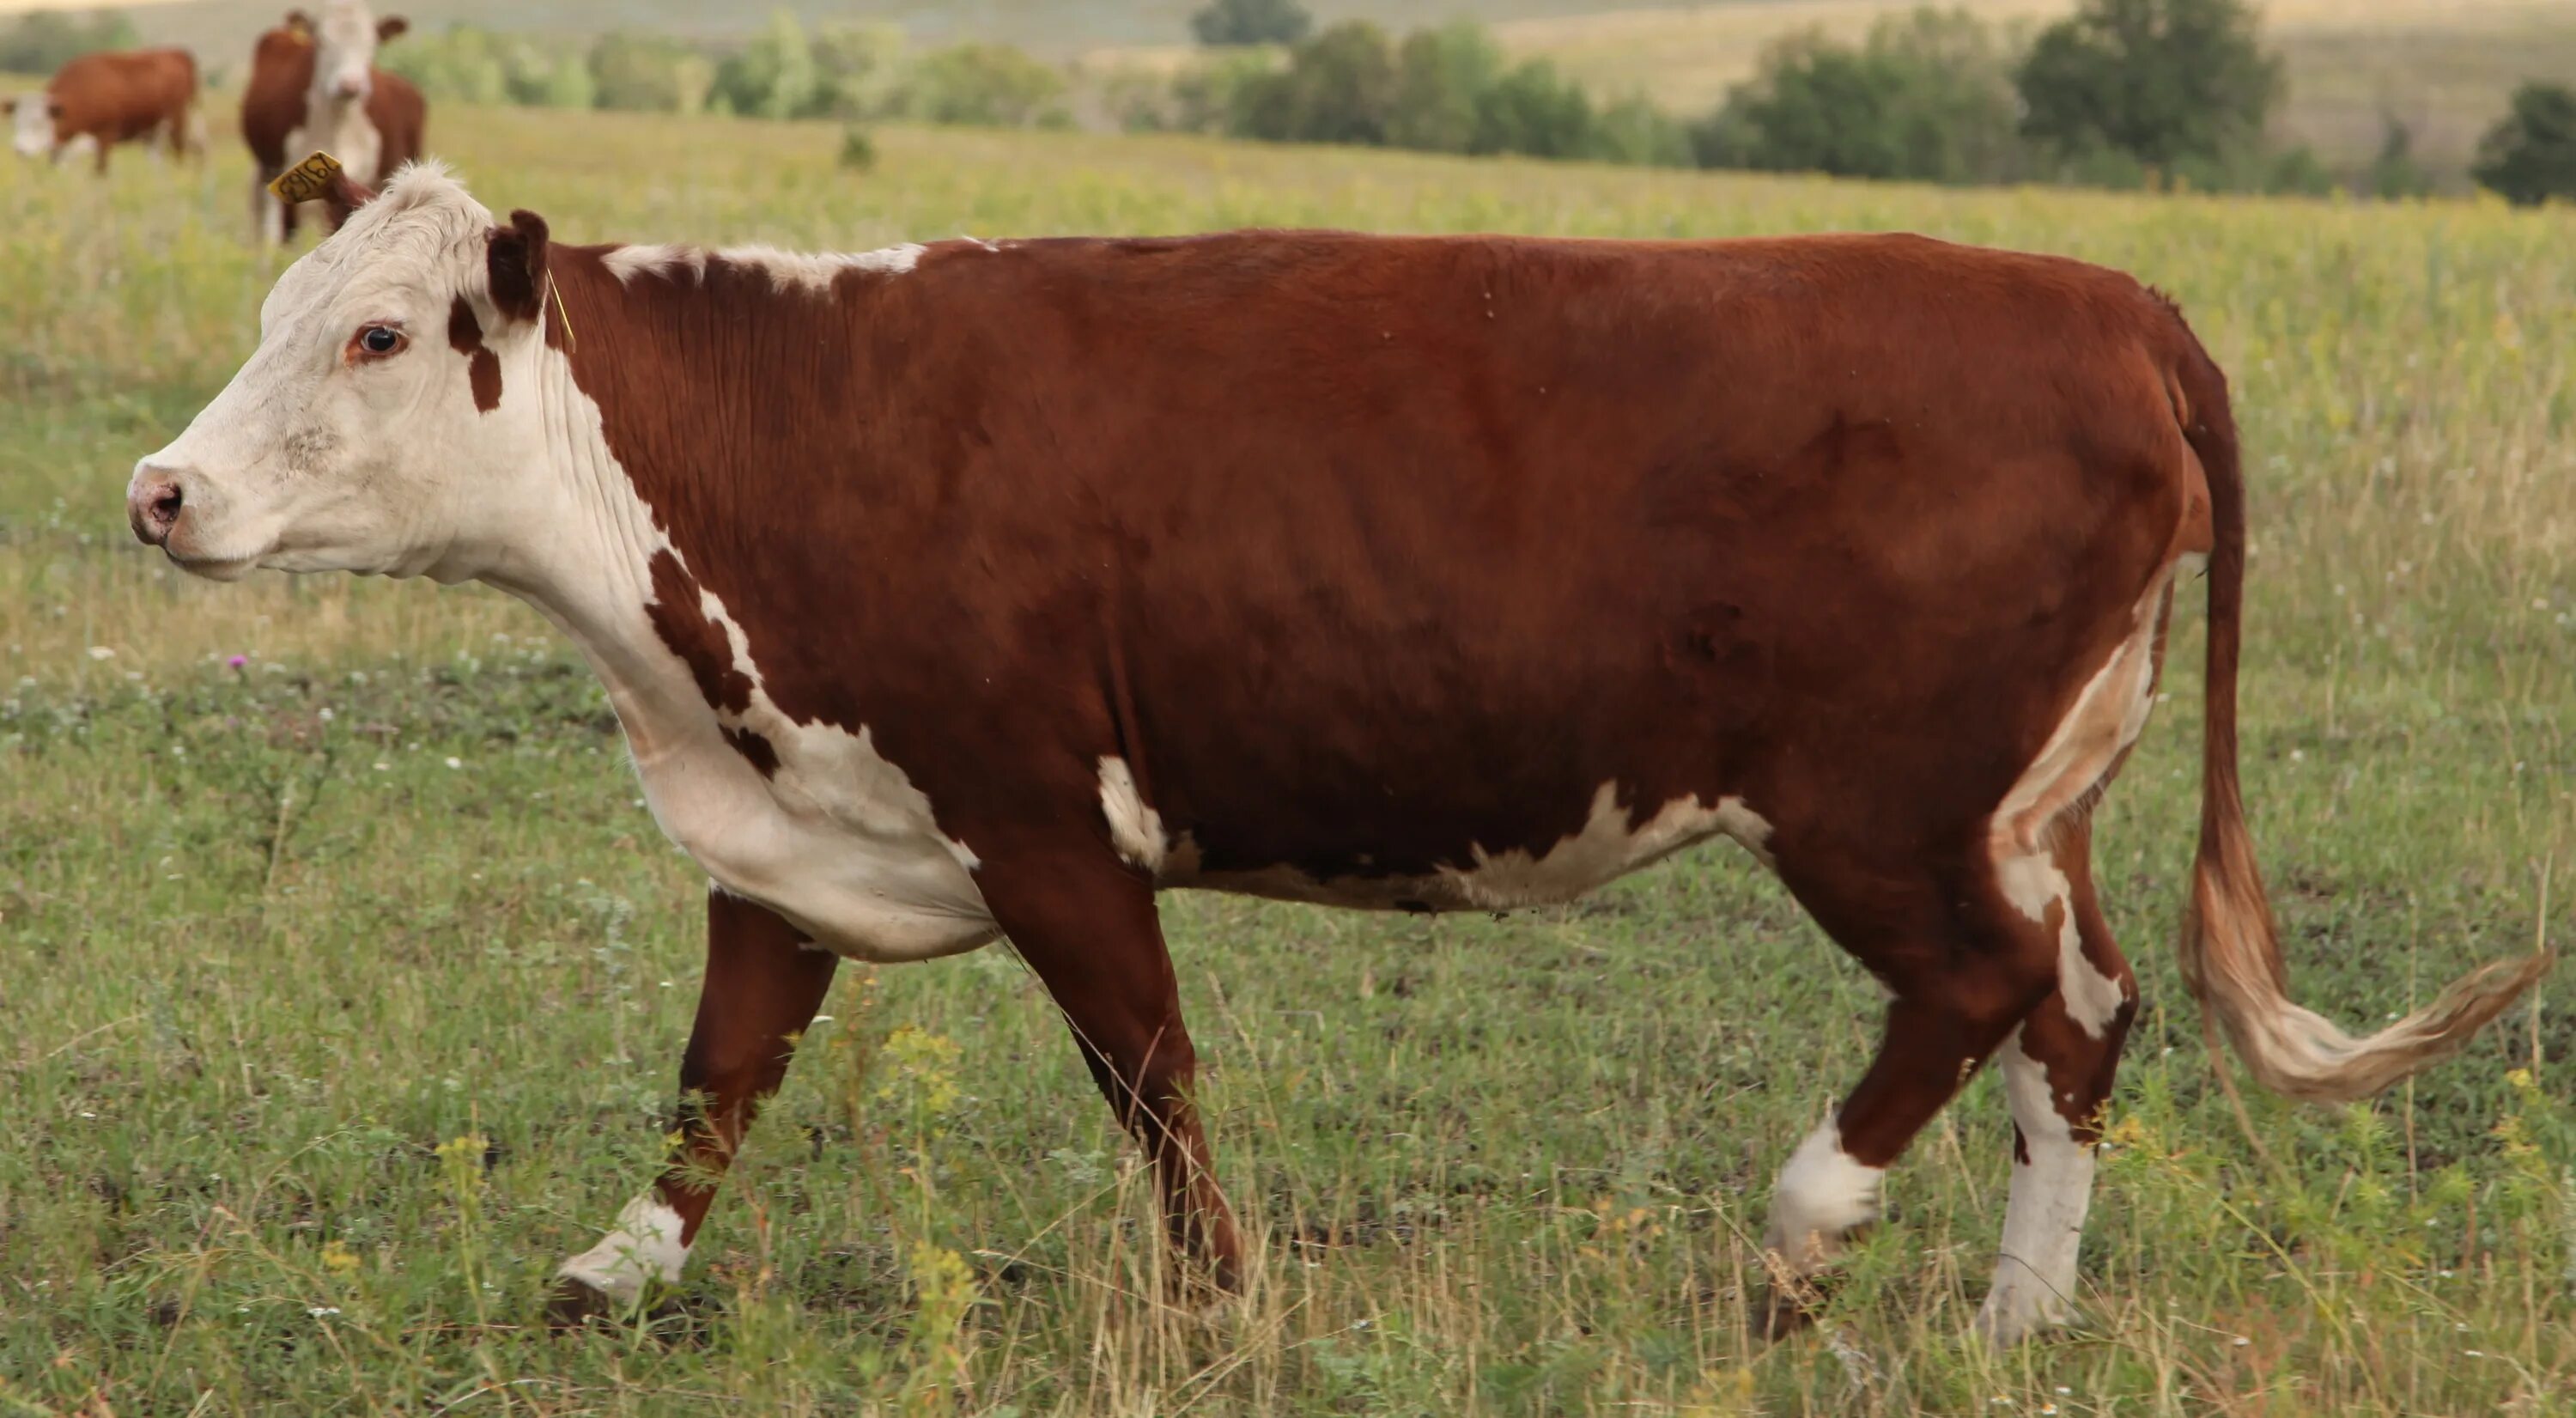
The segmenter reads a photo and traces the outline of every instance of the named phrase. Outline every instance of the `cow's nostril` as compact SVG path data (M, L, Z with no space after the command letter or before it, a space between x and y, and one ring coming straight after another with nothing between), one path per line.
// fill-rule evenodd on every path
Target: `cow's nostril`
M165 545L185 509L181 481L155 471L151 476L138 478L136 485L129 490L128 509L130 522L137 538L151 545Z

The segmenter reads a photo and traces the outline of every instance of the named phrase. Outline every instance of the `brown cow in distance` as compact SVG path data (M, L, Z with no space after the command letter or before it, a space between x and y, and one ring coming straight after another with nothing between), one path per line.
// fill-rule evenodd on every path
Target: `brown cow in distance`
M266 184L315 149L332 153L352 181L368 189L424 151L426 102L419 89L408 80L373 66L377 46L406 32L409 22L397 16L374 20L362 4L341 0L324 7L320 21L297 9L257 39L241 105L241 131L255 161L251 197L255 226L263 241L284 242L297 226L297 212L268 193ZM335 197L323 203L329 228L335 231L350 209Z
M2355 1039L2293 1003L2239 797L2235 719L2246 500L2226 381L2171 304L2125 275L2072 261L1893 236L1630 242L1258 232L1140 240L953 241L857 254L558 244L529 212L501 223L437 167L411 169L278 280L244 369L128 486L131 526L190 572L234 580L259 567L483 580L536 604L604 679L656 819L709 874L707 973L682 1071L682 1152L604 1240L560 1269L558 1314L591 1314L679 1276L721 1172L825 995L838 959L917 961L1009 939L1062 1009L1098 1085L1153 1159L1170 1237L1209 1282L1237 1284L1245 1258L1192 1098L1195 1063L1155 893L1188 886L1363 908L1491 911L1563 902L1699 841L1726 835L1762 861L1892 996L1877 1059L1780 1172L1766 1241L1780 1322L1876 1207L1884 1171L1988 1058L1999 1060L2017 1137L2001 1252L1978 1324L2012 1340L2069 1313L2101 1119L2138 993L2095 894L2089 811L2145 725L2177 584L2206 557L2208 632L2201 838L2182 953L2190 988L2261 1081L2311 1102L2367 1096L2449 1053L2535 979L2545 959L2489 965L2380 1034Z
M203 151L195 110L199 81L196 63L187 51L173 47L85 54L64 64L41 92L0 101L0 109L11 117L14 149L23 156L58 159L63 151L85 141L94 145L95 171L106 172L112 147L122 143L165 141L174 156Z

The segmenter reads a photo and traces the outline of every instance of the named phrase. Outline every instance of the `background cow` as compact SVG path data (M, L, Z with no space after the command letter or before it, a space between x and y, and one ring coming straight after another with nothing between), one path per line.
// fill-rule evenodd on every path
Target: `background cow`
M194 107L198 86L197 64L189 53L176 47L87 54L65 63L41 92L0 102L12 120L14 147L23 156L55 159L84 140L94 145L96 171L106 171L111 147L126 142L166 141L174 155L203 150Z
M369 186L421 153L425 135L425 99L410 81L373 66L377 46L405 32L409 23L399 16L375 20L360 0L337 0L324 7L319 22L301 10L290 11L279 26L264 32L257 41L241 108L242 134L255 159L251 200L255 225L263 239L281 243L295 231L296 211L267 193L266 183L316 148L331 153L354 181ZM346 203L326 201L327 222L334 231L348 214Z

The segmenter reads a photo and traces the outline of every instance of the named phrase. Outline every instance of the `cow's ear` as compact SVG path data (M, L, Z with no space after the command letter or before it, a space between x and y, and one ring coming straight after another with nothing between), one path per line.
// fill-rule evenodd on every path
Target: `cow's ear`
M345 169L334 169L325 201L342 210L344 216L373 201L378 195L376 190L350 176Z
M299 33L310 33L314 27L314 22L308 13L300 9L293 9L286 12L283 21L283 28Z
M488 235L488 273L491 303L504 318L511 321L534 321L539 317L545 292L549 234L545 220L526 210L513 210L508 226L495 226Z
M392 16L380 20L377 26L377 37L380 43L390 41L407 32L409 28L408 19L398 16Z
M0 98L0 116L14 116L19 100L14 96Z

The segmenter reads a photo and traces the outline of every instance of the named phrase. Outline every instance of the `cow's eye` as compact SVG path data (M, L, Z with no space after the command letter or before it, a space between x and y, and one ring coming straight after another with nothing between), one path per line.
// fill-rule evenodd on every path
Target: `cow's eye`
M390 325L371 325L362 328L352 340L352 355L361 357L376 358L388 357L401 351L406 344L406 337L402 331Z

